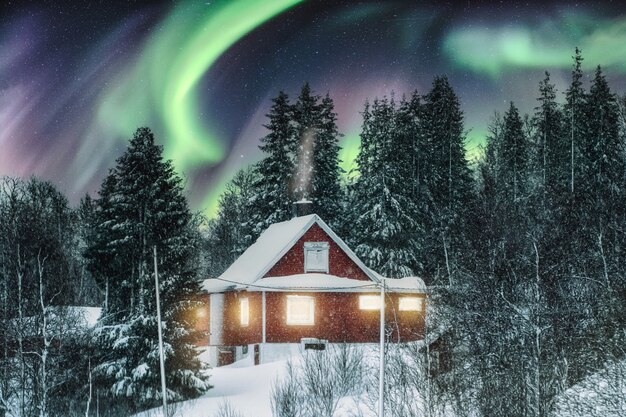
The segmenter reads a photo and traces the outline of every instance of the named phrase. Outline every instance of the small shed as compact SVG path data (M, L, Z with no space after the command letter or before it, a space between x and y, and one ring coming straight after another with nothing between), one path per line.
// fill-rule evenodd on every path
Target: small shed
M299 343L302 347L323 348L325 343L374 343L379 341L380 321L380 287L384 283L386 288L385 309L388 342L403 342L421 339L423 335L426 303L426 289L422 280L416 277L397 279L384 278L364 265L342 239L315 213L271 225L218 279L205 279L203 287L209 294L209 356L214 365L226 364L254 352L256 363L266 362L270 355L264 354L274 345Z

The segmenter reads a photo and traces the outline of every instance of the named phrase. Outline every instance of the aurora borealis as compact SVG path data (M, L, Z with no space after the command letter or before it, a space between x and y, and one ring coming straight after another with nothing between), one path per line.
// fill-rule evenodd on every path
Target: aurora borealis
M103 4L89 1L47 4L27 3L4 6L0 20L0 175L38 176L51 180L75 203L86 192L93 194L136 128L147 124L164 146L165 154L185 178L192 207L212 213L223 186L237 169L259 159L258 145L270 100L282 88L294 97L305 80L320 94L330 93L335 102L342 138L344 165L348 168L357 151L361 109L366 98L394 94L399 97L416 89L426 94L434 75L447 74L460 97L465 112L469 155L475 155L491 115L513 99L523 112L532 112L543 71L549 70L560 93L566 89L574 46L582 48L587 73L601 63L615 92L626 92L626 7L618 4L550 2L520 6L515 2L426 2L376 1L358 2L275 0L187 1L179 2L118 2Z

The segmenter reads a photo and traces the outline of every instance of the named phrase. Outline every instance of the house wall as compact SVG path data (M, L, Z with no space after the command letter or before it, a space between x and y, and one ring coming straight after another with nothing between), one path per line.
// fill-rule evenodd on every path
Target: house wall
M329 249L329 273L332 275L360 280L369 280L369 277L357 265L330 237L318 224L313 224L310 228L294 245L268 272L264 277L272 277L285 276L304 273L304 242L328 242L330 246Z
M223 327L222 341L224 346L240 346L262 342L262 293L258 292L252 292L240 291L238 292L228 292L224 294ZM247 297L249 301L249 322L248 326L242 326L240 319L240 298Z
M210 328L209 322L210 316L210 303L207 302L208 296L205 296L200 305L200 306L195 309L195 313L196 315L194 328L199 331L202 332L198 339L194 341L194 346L201 347L208 346L209 340L209 336L208 331Z
M366 294L352 293L293 293L267 292L266 297L266 343L299 343L302 338L314 338L325 339L331 342L370 343L379 341L379 311L359 310L359 296ZM262 293L247 291L226 293L224 303L224 324L223 343L227 346L238 346L262 342ZM421 339L424 333L424 311L417 312L399 311L398 307L401 294L392 293L387 295L386 308L386 328L392 342L403 342ZM300 295L313 296L315 300L314 325L287 325L287 295ZM240 321L239 297L248 297L250 307L249 326L241 326ZM416 296L414 293L406 296Z
M221 345L223 342L223 325L224 297L224 293L214 293L209 295L209 302L208 309L209 313L208 317L209 327L209 335L208 339L209 345Z

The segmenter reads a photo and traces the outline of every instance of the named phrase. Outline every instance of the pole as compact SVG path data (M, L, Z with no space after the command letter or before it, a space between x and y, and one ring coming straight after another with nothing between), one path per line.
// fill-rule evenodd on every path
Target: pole
M380 353L379 374L379 417L384 417L384 384L385 362L384 356L385 334L385 284L384 277L381 281L380 302L380 344L379 349Z
M266 292L262 290L262 343L266 343Z
M265 345L267 341L266 320L267 322L266 305L266 292L262 290L262 343L260 347L259 357L259 361L261 364L265 363L264 357L265 355Z
M161 320L159 288L157 261L157 250L156 245L153 246L154 260L154 264L156 296L157 319L158 327L159 359L160 357L160 374L161 378L163 417L168 417L167 410L166 383L165 376L163 342L161 324Z

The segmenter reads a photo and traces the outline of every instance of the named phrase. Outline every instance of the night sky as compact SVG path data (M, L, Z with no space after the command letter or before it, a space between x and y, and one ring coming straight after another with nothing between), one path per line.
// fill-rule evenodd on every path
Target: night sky
M95 196L101 182L138 126L150 126L186 182L192 207L213 214L218 195L237 169L261 158L258 146L270 101L282 88L294 98L306 80L318 94L330 93L339 115L343 165L348 170L357 151L363 101L395 92L397 98L414 90L426 94L435 75L446 74L460 97L468 131L467 152L471 159L479 153L489 119L495 110L504 110L511 99L525 112L532 112L544 70L550 70L561 100L569 82L573 51L577 45L583 50L585 73L591 77L596 65L601 64L614 91L626 93L626 6L616 2L459 2L383 1L361 2L274 0L193 1L173 2L7 2L0 10L0 175L25 176L36 175L52 181L74 204L87 192Z

